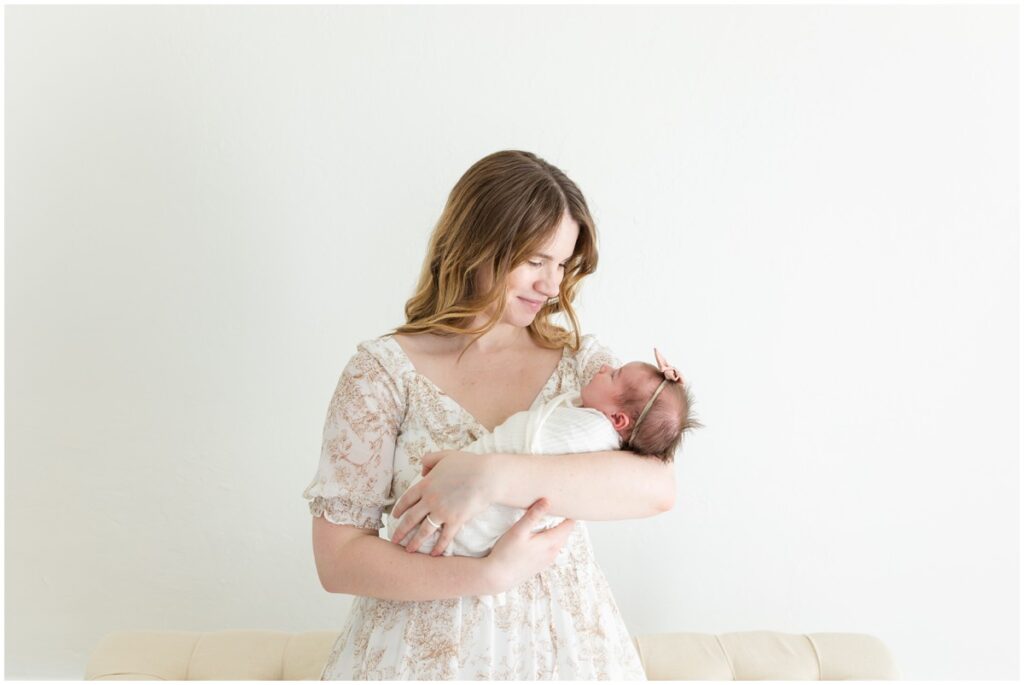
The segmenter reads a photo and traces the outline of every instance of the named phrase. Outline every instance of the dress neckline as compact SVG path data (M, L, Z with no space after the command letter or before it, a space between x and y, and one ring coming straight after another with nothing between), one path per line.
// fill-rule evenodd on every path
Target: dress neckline
M380 338L385 342L394 347L406 366L408 371L420 379L437 395L447 400L486 433L490 433L494 429L489 429L481 422L467 409L425 375L419 372L402 346L395 339L393 333ZM540 389L527 409L522 411L528 411L534 409L554 380L560 376L561 367L568 355L569 348L563 345L562 354L549 377Z

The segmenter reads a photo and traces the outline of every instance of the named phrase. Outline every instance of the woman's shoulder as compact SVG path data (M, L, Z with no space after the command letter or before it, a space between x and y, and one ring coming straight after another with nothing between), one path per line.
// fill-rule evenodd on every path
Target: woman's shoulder
M444 336L431 333L400 333L386 336L391 341L408 353L418 356L431 356L449 353L458 347L456 336Z
M391 334L386 334L378 337L364 340L356 344L356 350L350 360L350 364L378 366L397 383L401 382L402 377L409 366L409 362L402 349Z
M616 358L616 355L605 345L601 342L597 335L593 334L586 334L580 337L580 345L574 356L579 364L585 364L595 357L607 357Z
M582 335L580 342L580 347L573 356L575 361L581 386L589 382L602 365L619 366L619 361L616 355L593 334Z

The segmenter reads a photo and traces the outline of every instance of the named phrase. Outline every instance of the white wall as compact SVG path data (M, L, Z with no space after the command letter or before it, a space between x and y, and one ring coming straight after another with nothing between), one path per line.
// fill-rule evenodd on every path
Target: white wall
M113 629L340 629L349 599L325 594L316 581L303 490L315 470L326 403L354 345L399 323L432 226L451 187L468 165L496 149L527 149L563 168L585 191L602 233L601 267L582 295L583 323L625 358L647 358L655 343L687 373L707 428L692 436L679 463L676 509L654 519L590 524L595 546L631 632L848 631L874 633L891 647L907 679L1016 679L1019 674L1018 272L1018 8L1011 6L791 6L724 7L12 6L6 8L6 677L78 678L97 639Z

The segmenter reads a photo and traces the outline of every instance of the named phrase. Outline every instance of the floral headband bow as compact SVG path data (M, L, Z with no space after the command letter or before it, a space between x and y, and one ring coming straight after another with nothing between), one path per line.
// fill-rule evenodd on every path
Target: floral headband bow
M683 383L683 378L679 371L670 365L658 351L655 347L654 349L654 354L660 370L667 380L669 380L680 383Z
M670 381L677 383L683 383L683 378L679 371L674 367L668 364L664 357L654 348L655 357L660 371L664 377L660 384L651 397L640 414L627 442L627 446L632 443L642 422L653 405L656 399L663 389L666 383Z

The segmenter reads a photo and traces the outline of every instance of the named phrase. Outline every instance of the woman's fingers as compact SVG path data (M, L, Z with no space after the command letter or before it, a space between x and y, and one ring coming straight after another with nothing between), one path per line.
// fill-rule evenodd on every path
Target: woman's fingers
M565 519L560 523L544 533L555 535L559 539L558 542L559 549L571 534L575 524L575 520L571 519Z
M441 451L439 452L435 452L424 454L421 459L421 475L425 476L437 463L447 455L448 451Z
M441 534L439 538L431 552L431 556L441 556L452 541L462 526L461 524L456 525L454 522L446 522L441 529Z
M408 536L410 531L417 525L412 523L406 524L402 523L392 534L391 541L402 546L404 539Z
M407 552L417 552L425 541L437 532L438 528L430 523L424 518L415 534L406 546Z
M531 531L545 516L549 507L548 499L542 497L536 501L528 508L526 512L513 527L519 530L525 529L527 532Z
M488 556L491 568L500 586L506 589L511 588L549 567L554 561L572 533L575 521L570 518L551 528L536 533L532 532L540 527L549 511L548 501L544 497L534 502L519 520L498 539Z
M521 532L527 534L534 540L543 540L549 545L552 555L556 554L564 545L573 531L575 520L566 518L561 523L544 530L537 530L548 512L548 503L546 499L540 498L515 525L522 526Z
M410 507L400 519L399 524L395 530L392 537L392 541L401 544L407 535L423 521L428 514L424 505L418 502L417 504Z
M392 542L404 546L410 552L419 551L421 544L437 531L438 527L427 521L429 513L426 506L422 501L409 508L401 520L392 537ZM409 537L408 543L404 541ZM441 520L436 523L443 523Z
M420 500L421 496L421 489L422 480L409 488L406 491L394 504L392 510L392 516L399 520L402 516L406 511Z

